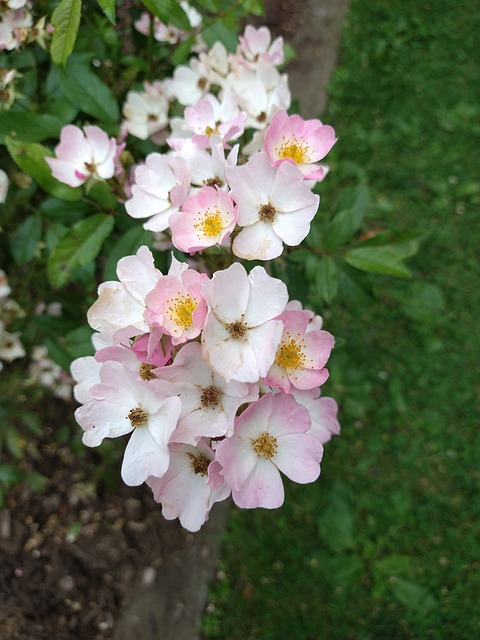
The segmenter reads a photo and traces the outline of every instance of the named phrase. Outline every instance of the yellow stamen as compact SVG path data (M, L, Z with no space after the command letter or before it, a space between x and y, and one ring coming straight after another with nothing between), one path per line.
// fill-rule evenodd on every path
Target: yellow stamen
M299 333L297 335L297 339L291 337L291 336L288 332L282 341L276 353L275 362L281 369L288 370L297 370L301 368L305 368L306 358L305 354L303 350L304 342Z
M204 134L205 135L208 137L215 134L215 135L219 135L219 131L217 127L213 128L209 126L208 125L205 129Z
M268 459L274 457L278 448L278 444L277 439L273 436L266 432L262 432L258 438L251 440L255 453L258 455Z
M198 301L196 298L192 298L189 294L182 296L179 291L177 297L169 300L170 304L167 309L167 313L171 321L172 321L184 329L187 329L191 327L193 323L192 317L194 312L198 305ZM178 332L178 328L174 331Z
M310 162L309 147L308 143L303 141L299 141L297 137L295 136L287 140L284 137L282 144L276 150L278 157L282 159L288 158L294 160L294 162L298 164Z
M195 224L194 227L198 231L197 236L200 240L203 236L212 237L217 237L222 229L223 225L220 211L216 207L213 213L208 207L202 220Z

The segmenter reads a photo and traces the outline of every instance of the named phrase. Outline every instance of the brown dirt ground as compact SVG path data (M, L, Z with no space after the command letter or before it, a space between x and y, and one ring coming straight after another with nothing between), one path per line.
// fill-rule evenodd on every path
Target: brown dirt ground
M188 534L175 522L165 522L147 487L131 488L124 486L109 492L93 483L100 461L96 452L88 450L82 458L56 443L53 428L45 428L42 440L31 447L32 455L21 463L49 478L46 490L41 496L24 489L15 489L7 496L5 508L0 511L0 640L190 640L197 637L196 629L206 600L207 579L211 577L228 508L216 504L211 519L199 535ZM267 17L256 22L269 25L274 35L282 34L297 50L299 56L288 68L292 93L299 100L303 117L317 117L325 107L327 80L335 64L341 25L349 0L266 0ZM65 410L70 417L75 407L55 407L46 424L65 424Z

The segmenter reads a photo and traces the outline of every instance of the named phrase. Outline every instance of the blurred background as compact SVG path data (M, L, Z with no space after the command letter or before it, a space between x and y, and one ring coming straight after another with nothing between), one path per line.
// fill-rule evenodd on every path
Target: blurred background
M479 527L480 523L479 336L480 68L477 51L480 34L479 3L460 0L418 3L410 0L352 0L342 29L338 65L328 86L328 106L321 120L335 127L339 140L329 157L331 173L323 184L319 216L332 205L357 170L363 172L370 196L364 234L390 227L401 233L422 233L420 250L409 262L412 279L374 278L370 298L360 282L346 281L344 272L338 274L342 300L317 305L325 327L338 338L324 392L338 399L342 434L326 445L320 480L312 486L289 486L284 507L278 512L231 512L220 568L204 624L204 638L255 640L386 639L468 639L480 636L480 617L477 604L480 584Z

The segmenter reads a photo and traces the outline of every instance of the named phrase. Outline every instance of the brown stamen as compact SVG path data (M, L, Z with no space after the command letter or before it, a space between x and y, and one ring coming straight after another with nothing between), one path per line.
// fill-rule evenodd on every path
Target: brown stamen
M266 221L270 222L274 219L276 212L276 210L274 206L269 203L267 204L262 205L259 211L259 217L261 221Z
M220 396L220 391L214 386L212 385L203 389L201 396L201 405L204 407L214 407L218 405Z
M248 329L246 325L240 321L236 321L228 324L225 326L233 339L240 339L244 337Z
M139 407L131 409L127 417L130 420L132 427L139 427L143 426L147 423L148 419L148 414L144 410Z

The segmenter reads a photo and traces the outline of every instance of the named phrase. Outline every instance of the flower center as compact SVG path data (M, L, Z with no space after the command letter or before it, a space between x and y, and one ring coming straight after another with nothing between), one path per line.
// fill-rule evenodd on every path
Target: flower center
M194 224L194 228L201 232L196 235L200 240L202 235L209 237L217 237L220 232L222 228L222 220L220 212L217 207L213 212L209 209L207 209L203 218L200 222Z
M251 440L254 451L258 455L268 459L274 457L278 448L278 444L277 439L273 436L266 432L262 432L258 438Z
M198 300L192 297L188 294L180 298L180 292L178 292L178 297L170 300L170 306L166 309L170 320L186 330L192 326L192 317L194 312L198 305Z
M188 455L191 460L191 466L195 474L198 474L202 476L208 476L208 468L210 461L202 455L196 456L189 453Z
M138 369L140 377L144 380L147 381L153 380L157 378L157 377L152 371L158 367L155 364L141 363Z
M153 113L149 113L147 116L147 121L150 122L157 122L158 120L158 115Z
M297 340L291 337L289 333L287 333L286 337L281 343L275 357L275 364L281 368L287 370L296 370L304 367L306 359L306 357L302 349L303 340ZM297 337L301 337L299 333Z
M91 174L92 174L96 171L96 167L95 163L92 162L92 163L85 162L84 165L87 171Z
M205 128L204 135L208 137L209 137L212 135L219 135L219 131L217 127L211 128L213 127L208 126Z
M130 420L132 427L139 427L143 426L147 423L148 419L148 414L144 410L139 407L131 409L127 417Z
M203 183L204 185L213 187L217 186L220 188L224 186L224 183L219 177L215 176L215 177L204 180Z
M291 139L283 141L282 145L276 149L279 158L283 159L288 158L292 159L296 164L310 162L309 149L308 143L301 141L294 135Z
M214 407L218 405L220 396L220 391L214 386L212 385L202 390L201 399L201 405L204 407Z
M262 205L259 211L259 217L261 221L266 221L270 222L274 219L276 212L276 210L274 206L269 203L267 204Z
M240 321L235 321L237 322L230 323L226 325L226 328L230 334L233 339L240 339L244 337L248 329L248 328L244 323Z

